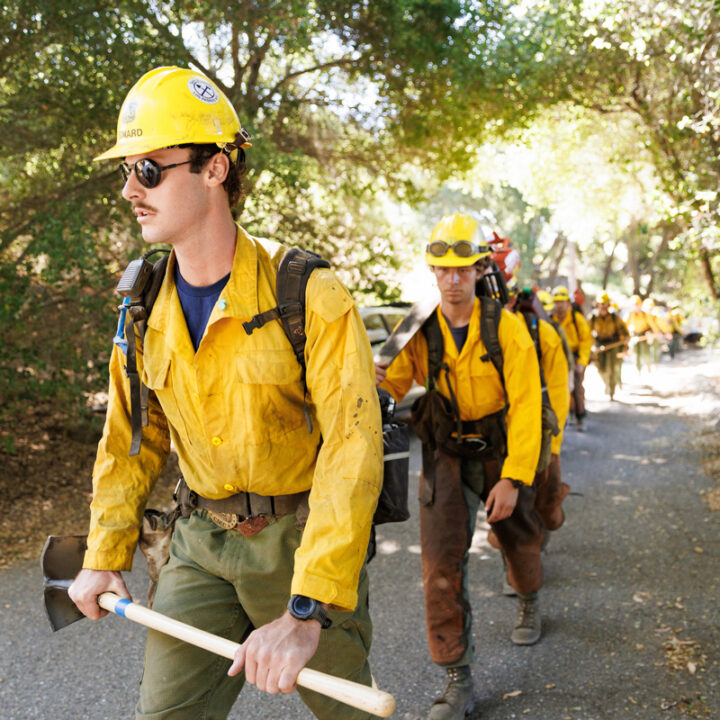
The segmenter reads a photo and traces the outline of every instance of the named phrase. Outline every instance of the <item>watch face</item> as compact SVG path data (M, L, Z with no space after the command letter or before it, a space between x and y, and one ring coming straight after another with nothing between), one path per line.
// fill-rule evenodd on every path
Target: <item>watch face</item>
M308 597L299 595L294 597L293 608L298 615L303 616L309 616L313 611L315 609L316 601Z

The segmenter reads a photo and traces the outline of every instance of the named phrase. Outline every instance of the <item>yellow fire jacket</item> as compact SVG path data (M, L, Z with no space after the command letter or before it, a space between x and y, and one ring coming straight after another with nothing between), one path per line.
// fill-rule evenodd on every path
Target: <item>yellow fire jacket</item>
M563 436L563 430L569 410L570 403L569 382L569 370L567 360L560 335L555 330L550 323L540 319L539 328L539 337L541 353L541 363L551 406L555 412L561 432L551 440L551 453L560 454Z
M682 333L685 320L682 314L678 312L672 312L670 315L670 319L673 333Z
M305 355L307 367L308 405L314 428L310 434L303 413L303 387L300 367L280 323L274 320L247 336L241 322L275 306L275 282L278 263L285 249L275 243L262 243L239 228L231 276L213 310L197 354L192 345L174 282L173 254L149 321L143 352L138 352L138 368L151 393L149 426L144 428L141 453L133 458L128 455L131 440L129 386L123 370L124 355L115 347L110 366L111 381L107 417L94 468L90 531L84 567L105 570L130 570L145 502L168 457L171 441L178 454L180 469L190 489L207 498L220 499L245 490L264 495L292 494L310 489L310 513L295 560L291 593L303 594L348 610L355 608L359 574L363 563L382 478L382 430L370 343L353 301L331 270L314 271L307 285Z
M604 316L595 313L590 320L590 328L599 345L606 344L614 339L618 341L629 339L629 331L624 321L616 313L609 313Z
M652 329L648 319L648 315L643 311L636 311L632 310L627 317L627 324L632 332L633 336L642 335Z
M592 344L592 336L587 322L583 316L579 313L570 308L562 321L555 314L553 318L563 329L566 334L567 339L571 349L577 356L576 362L587 367L590 359L590 355ZM571 314L574 314L574 322Z
M507 456L502 467L502 476L532 484L539 456L541 439L541 398L538 361L534 345L523 320L503 309L498 331L498 336L503 354L503 371L507 393ZM480 301L476 298L466 340L460 354L440 308L436 309L444 343L444 362L450 367L450 376L462 420L477 420L501 410L506 404L505 393L498 373L490 360L481 360L487 353L480 334ZM425 386L428 373L428 352L426 339L419 330L389 367L385 380L380 387L389 391L397 401L401 400L411 387L413 380ZM437 380L438 391L450 399L445 373L441 372Z

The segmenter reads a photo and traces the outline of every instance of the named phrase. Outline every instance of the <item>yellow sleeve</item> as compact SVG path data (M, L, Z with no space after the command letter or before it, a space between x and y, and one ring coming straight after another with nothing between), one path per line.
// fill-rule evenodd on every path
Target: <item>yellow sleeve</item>
M528 485L532 485L539 457L541 441L541 391L538 360L535 346L523 320L503 309L498 334L503 354L503 372L508 402L507 421L507 455L502 468L501 476L522 481Z
M414 380L425 387L428 370L427 349L427 343L422 332L418 331L387 368L386 379L378 386L391 393L397 402L401 401L410 389Z
M583 316L579 313L575 313L575 317L578 333L578 358L577 362L587 367L589 363L592 344L592 335L587 322Z
M626 324L619 315L615 315L616 320L618 328L619 339L624 340L628 340L630 336L628 328Z
M564 426L569 410L570 399L569 392L569 374L568 365L561 338L551 325L541 320L540 325L540 337L543 372L550 402L556 414L560 428Z
M132 434L130 420L131 410L129 384L124 371L125 357L116 345L111 358L108 408L102 437L99 444L93 472L93 493L88 544L83 567L98 570L130 571L146 501L158 477L165 465L170 451L170 441L167 421L153 393L149 397L149 425L143 428L143 438L140 453L132 458L129 454ZM139 373L142 377L142 353L138 352Z
M291 593L306 595L351 611L357 603L357 585L367 550L372 520L382 481L382 427L371 348L366 331L352 299L332 272L323 270L314 272L307 287L306 329L307 339L305 350L308 389L315 410L323 440L317 459L309 501L310 512L300 546L296 552Z

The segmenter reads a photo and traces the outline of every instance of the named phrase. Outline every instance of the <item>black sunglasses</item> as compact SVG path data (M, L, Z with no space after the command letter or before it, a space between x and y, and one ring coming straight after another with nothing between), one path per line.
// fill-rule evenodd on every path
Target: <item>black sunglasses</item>
M164 166L157 165L159 164L153 160L148 158L144 158L131 165L121 162L120 169L124 182L126 182L134 170L140 184L147 188L155 188L161 182L162 172L192 162L191 160Z

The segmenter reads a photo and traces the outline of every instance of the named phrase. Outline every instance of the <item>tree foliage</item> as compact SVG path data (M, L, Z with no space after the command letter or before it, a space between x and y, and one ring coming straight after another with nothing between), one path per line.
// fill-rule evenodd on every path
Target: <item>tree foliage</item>
M678 241L675 247L695 255L698 270L704 273L709 293L716 301L720 300L718 227L720 219L717 189L720 178L720 17L717 6L704 0L604 0L582 4L570 47L575 62L570 76L569 95L574 102L604 115L631 113L643 135L644 146L650 153L664 193L674 201L663 222L662 235L674 234Z
M5 332L0 352L0 394L18 397L66 389L70 398L100 386L114 321L110 288L127 258L142 246L133 219L120 198L116 170L91 158L112 144L118 110L127 91L144 72L159 65L192 66L206 73L228 94L254 141L248 156L248 200L236 211L249 232L317 250L330 259L356 295L370 301L397 297L394 272L420 242L417 226L402 227L392 203L420 204L443 182L472 167L475 148L488 139L535 131L555 111L558 123L589 121L571 108L584 107L608 127L633 117L635 149L629 159L617 158L630 188L637 157L652 165L655 174L641 213L603 216L598 242L634 247L638 282L647 282L649 264L672 276L671 251L689 252L717 296L718 250L718 14L703 0L527 0L519 4L504 0L284 0L195 0L118 0L110 5L94 0L7 0L0 18L0 144L4 160L0 175L0 319ZM555 205L517 185L494 183L486 204L532 256ZM463 199L478 207L478 191Z
M0 141L5 161L0 176L0 321L7 330L0 359L2 391L22 395L42 389L55 392L64 382L88 388L99 376L112 328L109 294L114 276L140 244L132 218L120 199L115 169L91 160L112 143L118 108L133 82L153 66L173 64L201 69L227 93L253 138L247 179L251 192L242 212L243 224L253 233L316 249L331 259L355 293L388 300L398 293L390 278L403 256L390 245L398 230L380 209L391 199L417 201L419 188L410 178L419 171L445 176L468 163L467 143L485 132L493 107L501 107L516 37L507 32L508 0L397 0L372 3L340 0L230 2L226 0L120 0L110 5L93 0L11 0L4 4L0 27Z

